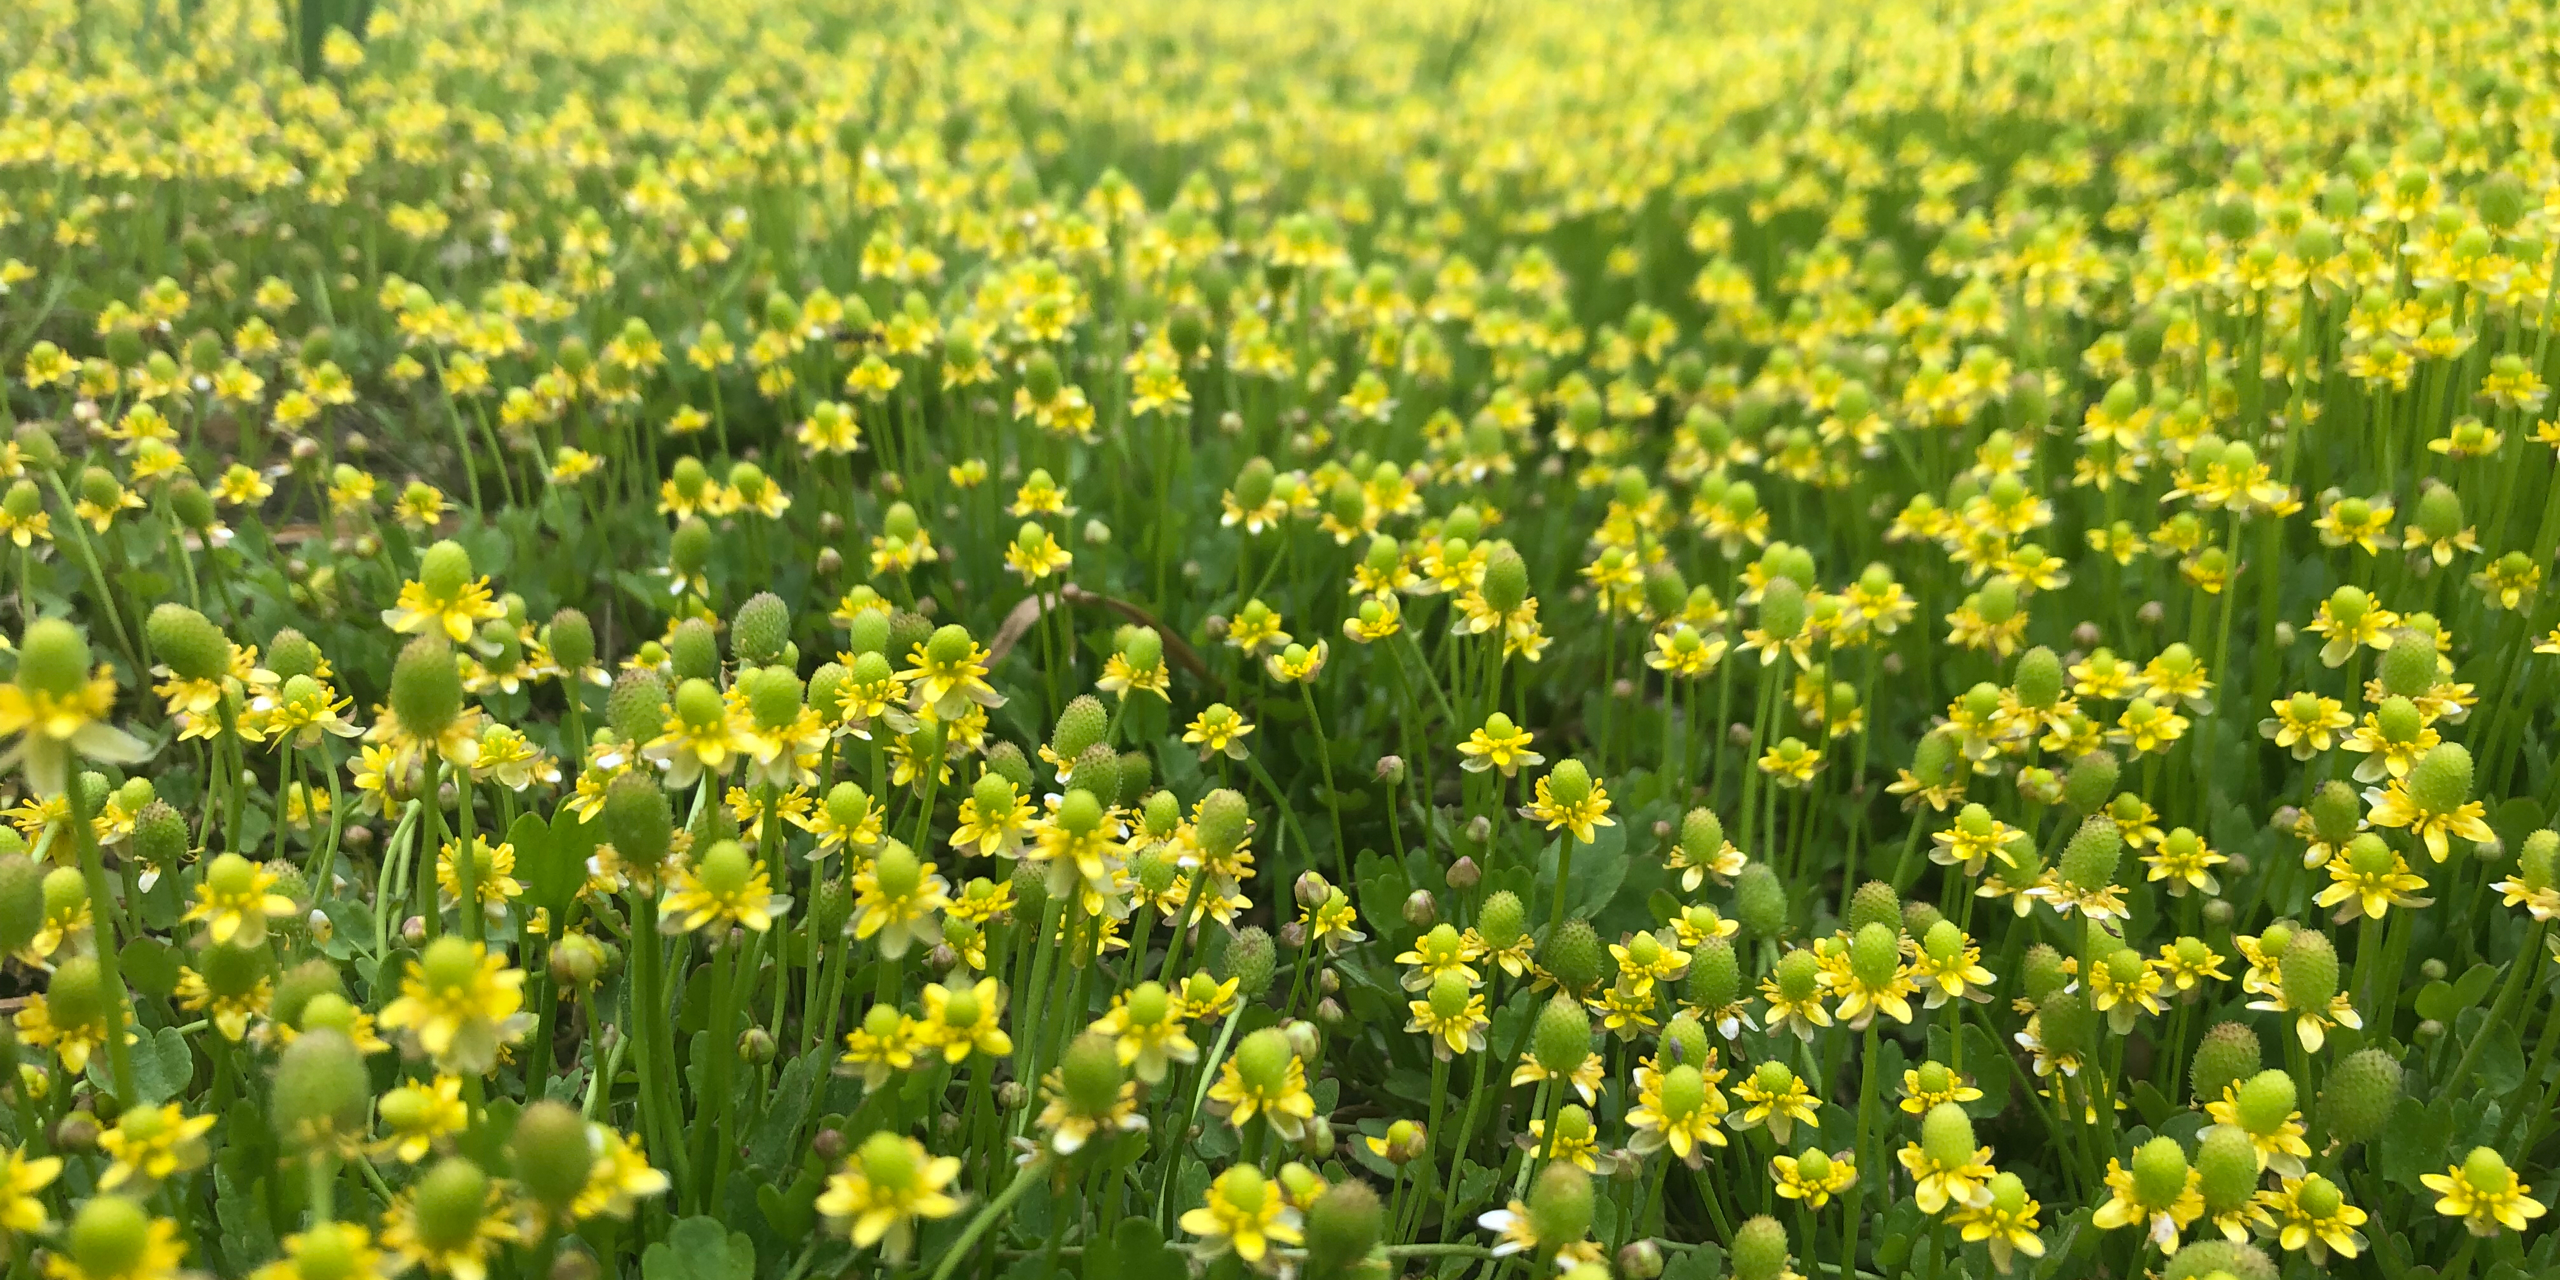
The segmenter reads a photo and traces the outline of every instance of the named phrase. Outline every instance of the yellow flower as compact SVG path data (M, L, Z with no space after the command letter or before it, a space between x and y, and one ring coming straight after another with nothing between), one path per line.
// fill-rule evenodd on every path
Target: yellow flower
M1544 756L1529 749L1532 738L1530 731L1515 724L1508 715L1497 711L1488 716L1483 725L1471 731L1468 739L1458 747L1462 769L1473 773L1497 768L1505 778L1514 777L1519 767L1544 764Z
M1207 1100L1240 1132L1257 1115L1265 1119L1275 1135L1292 1142L1298 1141L1314 1115L1314 1101L1306 1086L1303 1061L1282 1042L1275 1047L1264 1047L1258 1051L1275 1059L1286 1053L1285 1063L1253 1061L1251 1074L1239 1070L1239 1061L1257 1048L1254 1037L1250 1038L1222 1064L1219 1080L1208 1089Z
M769 874L734 841L720 841L692 863L677 868L660 908L662 929L672 932L690 932L711 928L721 933L739 926L761 934L771 929L776 917L788 911L793 900L772 892Z
M521 1012L524 971L509 967L505 955L449 934L430 943L420 958L407 961L400 996L383 1009L378 1020L383 1028L402 1031L444 1071L465 1075L484 1075L495 1066L500 1047L523 1037L531 1020Z
M821 1214L848 1234L857 1251L880 1245L884 1261L893 1266L903 1263L912 1251L916 1221L951 1217L961 1209L961 1200L944 1190L960 1175L961 1161L955 1157L935 1157L917 1140L883 1130L873 1133L828 1182L815 1204Z
M513 845L503 841L493 846L485 835L474 835L471 848L477 905L492 920L504 919L507 903L523 894L523 885L513 877L516 861ZM462 855L460 840L449 840L443 843L436 866L436 877L445 906L454 907L462 902L459 859Z
M1626 1113L1626 1124L1635 1131L1628 1146L1640 1155L1666 1149L1693 1168L1703 1157L1705 1148L1728 1145L1719 1125L1729 1106L1715 1083L1698 1066L1678 1065L1663 1073L1642 1067L1636 1072L1636 1102Z
M2111 1156L2105 1179L2111 1197L2092 1215L2092 1225L2104 1231L2131 1225L2142 1226L2150 1242L2165 1254L2176 1253L2183 1229L2203 1214L2200 1172L2186 1165L2182 1155L2173 1162L2163 1163L2164 1185L2155 1192L2141 1185L2145 1180ZM2136 1153L2137 1168L2145 1165L2145 1153L2162 1149L2176 1155L2174 1139L2158 1138ZM2166 1142L2168 1149L2155 1145Z
M2523 1232L2531 1220L2545 1215L2546 1207L2530 1196L2528 1188L2497 1152L2487 1147L2476 1147L2460 1165L2449 1166L2446 1174L2421 1175L2421 1183L2440 1196L2435 1208L2442 1215L2461 1219L2473 1236L2496 1236L2502 1228Z
M28 1158L21 1148L0 1154L0 1231L14 1238L45 1233L53 1228L43 1200L36 1194L52 1183L59 1174L63 1162L57 1157Z
M400 1259L400 1270L422 1266L432 1274L452 1276L457 1280L487 1280L492 1246L517 1242L522 1236L506 1211L506 1186L475 1173L468 1179L424 1185L403 1192L385 1212L380 1237L383 1247ZM432 1227L422 1220L418 1199L423 1192L467 1190L475 1183L483 1186L476 1218L458 1241L446 1235L453 1223L439 1223Z
M1302 1239L1299 1229L1300 1215L1253 1165L1240 1163L1222 1172L1206 1192L1201 1207L1186 1211L1178 1222L1183 1231L1202 1238L1204 1251L1212 1256L1231 1252L1248 1263L1260 1263L1272 1243L1295 1244Z
M2404 778L2394 778L2382 789L2368 788L2364 797L2369 805L2368 820L2377 827L2405 828L2423 841L2434 862L2443 863L2450 854L2450 837L2458 837L2476 844L2493 840L2495 835L2485 821L2485 805L2474 799L2443 810L2424 808Z
M1012 1039L1001 1029L1000 1020L1005 1007L996 978L984 977L969 985L964 976L956 975L944 983L928 984L923 991L923 1015L918 1021L921 1040L940 1051L948 1063L959 1064L975 1052L996 1060L1012 1054Z
M915 1023L891 1004L872 1005L859 1025L846 1035L846 1050L839 1059L840 1063L864 1081L866 1089L877 1090L894 1075L913 1066L919 1038Z
M74 755L95 762L123 765L140 763L152 754L150 746L104 722L114 708L115 684L107 665L90 668L88 643L70 623L49 619L30 624L19 646L21 657L16 681L0 684L0 737L15 737L17 742L0 759L0 768L22 765L36 794L48 798L62 794Z
M100 1190L113 1191L137 1182L143 1192L179 1173L202 1167L210 1155L203 1139L217 1121L214 1115L187 1117L176 1103L137 1107L120 1115L114 1126L98 1135L98 1146L111 1160L98 1182Z
M376 1109L386 1133L372 1146L375 1156L390 1155L405 1163L415 1164L430 1154L439 1139L462 1132L469 1125L469 1112L462 1099L462 1081L457 1075L440 1074L431 1081L406 1081L383 1095Z
M1831 1198L1856 1184L1857 1174L1852 1154L1845 1151L1834 1156L1817 1150L1810 1150L1799 1156L1776 1155L1771 1158L1770 1171L1778 1195L1785 1199L1802 1201L1809 1209L1821 1209Z
M482 622L505 618L506 610L493 599L487 576L464 582L447 594L437 595L418 579L404 582L394 607L382 611L382 622L397 634L422 634L440 630L457 646L472 642Z
M375 1246L372 1233L359 1223L321 1222L304 1232L287 1236L281 1243L286 1256L251 1273L250 1280L315 1280L379 1276L388 1269L380 1249Z
M45 1253L43 1270L47 1280L179 1280L186 1252L176 1220L150 1216L133 1198L103 1194L86 1202L78 1211L63 1249Z
M1522 816L1545 823L1546 830L1566 829L1582 844L1592 844L1598 827L1617 825L1614 819L1607 816L1612 806L1602 781L1590 777L1578 761L1568 760L1535 782L1533 802L1522 809ZM1562 774L1561 796L1556 784Z
M2021 1253L2031 1258L2042 1258L2045 1250L2037 1231L2040 1203L2026 1194L2021 1182L2014 1174L1998 1173L1987 1184L1988 1195L1959 1207L1946 1220L1957 1227L1964 1242L1986 1242L1997 1271L2004 1275L2011 1273L2013 1254Z
M1246 752L1241 740L1257 728L1226 704L1214 703L1197 715L1184 730L1182 741L1201 748L1201 759L1205 761L1212 755L1222 753L1232 759L1246 759Z
M1093 1029L1112 1038L1120 1065L1134 1068L1137 1079L1151 1085L1161 1083L1172 1062L1196 1062L1200 1050L1186 1033L1184 1009L1158 982L1146 981L1115 997L1111 1009L1093 1024Z
M255 948L266 942L268 920L288 918L296 911L291 899L269 892L279 875L237 854L227 853L213 859L196 891L197 901L181 916L182 921L204 923L214 944Z

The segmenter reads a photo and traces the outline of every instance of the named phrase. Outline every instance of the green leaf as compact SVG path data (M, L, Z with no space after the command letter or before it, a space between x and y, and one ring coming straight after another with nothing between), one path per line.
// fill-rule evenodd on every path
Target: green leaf
M1181 1252L1166 1242L1153 1221L1143 1218L1131 1218L1120 1221L1113 1238L1121 1269L1119 1273L1105 1280L1187 1280L1188 1266Z
M800 1128L810 1104L818 1061L826 1051L822 1049L791 1059L781 1071L747 1140L752 1161L761 1167L778 1167L790 1157L787 1148Z
M2499 971L2493 966L2483 963L2475 965L2455 981L2453 989L2457 1002L2456 1012L2476 1006L2487 994L2496 980Z
M134 1095L140 1103L156 1105L176 1097L185 1090L193 1071L192 1050L185 1036L172 1027L153 1031L131 1028L136 1041L128 1047L134 1079ZM105 1091L110 1079L110 1056L102 1050L91 1056L86 1073L93 1085ZM220 1034L210 1028L206 1034Z
M2481 1050L2477 1065L2478 1079L2489 1094L2499 1096L2510 1094L2526 1082L2527 1067L2515 1019L2498 1019L2477 1033L2488 1037Z
M163 999L170 998L178 981L181 962L176 950L163 940L147 937L137 937L123 947L119 955L120 972L141 993Z
M2137 1081L2132 1092L2132 1099L2136 1107L2147 1123L2155 1127L2163 1124L2178 1110L2147 1080Z
M755 1268L755 1250L746 1235L728 1231L722 1221L705 1215L681 1219L669 1230L666 1239L650 1246L641 1259L643 1280L752 1280Z
M2380 1140L2381 1170L2387 1179L2413 1192L2424 1193L2420 1177L2445 1170L2455 1122L2450 1098L2438 1098L2433 1106L2423 1105L2415 1098L2402 1098Z
M814 1202L823 1187L823 1180L815 1169L804 1167L788 1187L778 1188L768 1182L757 1189L757 1204L767 1223L784 1239L797 1239L807 1235L815 1224Z
M2456 1003L2457 997L2454 987L2446 981L2435 979L2421 988L2414 1002L2414 1009L2420 1018L2442 1022L2449 1021L2464 1005Z
M525 906L547 910L556 922L584 881L584 865L566 863L557 856L550 828L534 814L522 814L509 829L506 840L513 846L518 879L525 885Z
M2013 1075L2007 1064L2006 1050L1980 1025L1967 1020L1962 1032L1965 1049L1965 1061L1974 1083L1984 1096L1967 1106L1968 1113L1979 1119L1997 1115L2007 1107L2011 1094Z

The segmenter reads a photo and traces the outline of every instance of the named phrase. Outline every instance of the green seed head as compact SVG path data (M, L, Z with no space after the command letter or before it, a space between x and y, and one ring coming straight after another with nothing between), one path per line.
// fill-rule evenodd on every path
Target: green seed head
M1708 1062L1709 1044L1705 1030L1692 1013L1682 1009L1665 1023L1661 1038L1662 1051L1666 1062L1701 1064Z
M1495 951L1506 950L1517 943L1525 931L1525 906L1517 894L1509 890L1498 890L1486 898L1478 913L1478 932L1488 946Z
M2464 527L2463 503L2458 492L2448 485L2436 484L2428 487L2421 495L2417 503L2413 522L2433 541L2457 536Z
M2247 1134L2235 1129L2219 1126L2208 1129L2200 1138L2195 1162L2207 1213L2217 1215L2241 1208L2256 1194L2260 1171L2256 1151Z
M1735 879L1734 916L1756 939L1775 939L1786 933L1789 911L1787 891L1771 868L1764 862L1755 861L1747 865Z
M1810 949L1799 948L1783 953L1775 968L1775 976L1781 995L1791 1003L1798 1003L1811 998L1818 991L1821 975L1821 961Z
M615 735L626 742L644 743L658 736L667 717L668 695L665 685L655 672L635 669L622 672L616 678L608 697L607 717Z
M1759 608L1760 628L1775 640L1789 641L1802 631L1807 615L1807 605L1802 587L1793 578L1773 578L1764 589Z
M421 556L418 582L432 600L447 601L455 599L473 578L470 554L458 543L448 539L431 544Z
M180 604L164 603L154 608L146 622L146 638L149 648L178 678L190 680L214 680L225 674L229 666L230 644L219 628L198 611Z
M364 1132L367 1107L372 1097L368 1072L359 1051L343 1030L324 1026L306 1029L277 1056L270 1116L276 1132L295 1150L304 1151Z
M1075 760L1090 747L1100 743L1108 725L1109 716L1100 701L1091 695L1082 695L1069 702L1058 718L1051 742L1052 752L1062 759Z
M0 953L14 953L27 947L42 926L46 910L45 873L21 851L0 855Z
M1849 956L1851 972L1860 984L1869 988L1881 988L1892 982L1899 968L1900 960L1899 938L1895 931L1880 923L1870 923L1860 928L1852 938Z
M2395 635L2379 664L2379 678L2387 694L2413 698L2432 690L2439 673L2437 648L2429 637L2411 626Z
M454 1156L435 1165L416 1184L415 1215L420 1242L441 1252L465 1248L475 1239L484 1216L488 1190L487 1178L471 1161Z
M1710 936L1691 952L1691 963L1687 978L1688 995L1692 1003L1707 1010L1727 1009L1740 998L1741 985L1738 961L1730 940L1719 936Z
M1287 1069L1295 1054L1285 1033L1278 1027L1267 1027L1250 1034L1237 1047L1234 1058L1238 1073L1247 1086L1260 1093L1275 1093L1283 1086Z
M2458 743L2446 742L2431 749L2412 766L2407 779L2407 790L2411 800L2423 814L2449 814L2459 809L2470 799L2473 780L2473 761L2467 749Z
M778 661L789 638L790 622L789 610L780 597L770 592L762 592L748 599L738 610L731 623L731 651L737 661L745 665L763 666Z
M1069 1108L1076 1114L1089 1117L1107 1116L1117 1104L1123 1079L1122 1068L1112 1041L1100 1033L1088 1032L1080 1036L1070 1047L1061 1066L1063 1092ZM1165 997L1162 988L1157 986L1153 995L1160 1019Z
M1505 615L1519 609L1527 597L1528 587L1527 565L1519 552L1506 541L1494 543L1487 557L1481 591L1488 606Z
M2161 1280L2278 1280L2279 1270L2263 1251L2253 1246L2233 1243L2223 1238L2215 1237L2192 1242L2168 1259L2160 1272Z
M2508 1190L2511 1173L2504 1158L2492 1148L2483 1146L2472 1149L2461 1165L2462 1179L2476 1193L2495 1196Z
M667 642L672 673L679 682L694 681L710 682L718 678L721 667L716 629L705 619L692 618L676 625Z
M1683 816L1679 837L1679 847L1693 864L1703 864L1713 860L1725 843L1725 834L1719 817L1711 808L1699 807L1690 810Z
M2044 1046L2055 1057L2085 1056L2095 1045L2097 1034L2096 1018L2083 995L2073 991L2058 991L2047 998L2038 1008L2038 1020Z
M1729 1259L1733 1280L1776 1280L1788 1271L1789 1243L1785 1228L1773 1217L1763 1215L1747 1220L1736 1232L1730 1246Z
M2270 1069L2258 1073L2241 1086L2237 1096L2236 1113L2240 1126L2250 1134L2262 1137L2274 1135L2296 1112L2297 1093L2296 1082L2285 1070Z
M2314 832L2323 841L2333 845L2342 843L2351 837L2362 814L2361 805L2352 788L2342 781L2333 780L2323 785L2314 796L2308 808Z
M858 655L867 654L886 654L890 647L891 637L892 613L879 609L866 609L855 613L848 627L848 652Z
M1594 1192L1590 1175L1569 1161L1557 1160L1543 1168L1531 1189L1527 1212L1531 1227L1538 1241L1568 1244L1582 1240L1590 1230L1594 1208Z
M1276 967L1276 950L1269 934L1257 926L1250 926L1237 931L1226 950L1224 961L1227 968L1226 976L1237 979L1239 994L1246 1000L1258 999L1269 989Z
M2058 992L2072 979L2062 968L2063 958L2050 944L2036 943L2023 954L2023 993L2030 1002L2040 1009L2054 993Z
M1922 1120L1920 1144L1924 1153L1936 1166L1950 1168L1970 1163L1978 1149L1972 1122L1959 1104L1943 1102L1932 1107Z
M2119 829L2111 819L2096 814L2085 819L2066 847L2059 864L2060 877L2068 885L2084 891L2095 891L2113 883L2123 848L2123 841Z
M1384 1234L1384 1211L1376 1192L1359 1179L1347 1179L1330 1185L1308 1210L1305 1225L1306 1264L1309 1280L1340 1280L1353 1274L1353 1265L1368 1257Z
M1844 927L1854 935L1860 934L1868 925L1880 925L1890 934L1900 931L1903 926L1903 914L1900 901L1891 884L1881 880L1871 880L1860 885L1852 895Z
M545 1098L528 1105L518 1119L509 1145L515 1179L535 1200L556 1213L567 1209L586 1185L593 1160L587 1122L573 1107Z
M1567 758L1556 765L1550 772L1546 780L1550 795L1558 805L1573 806L1583 803L1591 794L1593 783L1587 768L1578 758Z
M2187 1156L2175 1138L2154 1137L2136 1151L2132 1163L2132 1176L2137 1199L2146 1206L2164 1207L2173 1203L2184 1193L2189 1172Z
M137 1201L119 1195L99 1195L83 1203L69 1227L68 1252L80 1275L104 1277L142 1274L150 1242L150 1215Z
M1537 956L1540 967L1556 979L1565 990L1578 993L1587 992L1599 981L1604 951L1597 934L1587 921L1571 918L1539 945Z
M2369 1141L2380 1135L2402 1093L2403 1070L2398 1060L2382 1048L2368 1048L2347 1056L2328 1072L2318 1099L2322 1126L2336 1140L2349 1143Z
M2056 705L2064 689L2064 670L2058 655L2050 647L2037 646L2021 656L2014 673L2012 686L2020 703L2030 708L2045 709Z
M2338 991L2339 965L2334 947L2324 934L2305 929L2295 935L2279 963L2281 990L2287 1007L2297 1012L2325 1012Z
M2085 814L2097 813L2115 791L2120 774L2120 763L2114 753L2100 749L2084 754L2072 762L2064 777L2064 799L2075 809Z
M665 791L649 776L639 772L625 772L608 784L602 815L605 836L624 863L640 867L655 867L663 863L672 845L674 831L671 804Z
M415 637L401 650L392 672L390 706L403 728L416 738L431 740L442 734L461 712L463 695L461 679L451 647L441 635Z

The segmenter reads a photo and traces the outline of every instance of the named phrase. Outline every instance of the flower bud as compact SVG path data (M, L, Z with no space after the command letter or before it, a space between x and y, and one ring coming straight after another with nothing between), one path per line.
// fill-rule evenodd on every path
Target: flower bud
M1482 872L1471 855L1460 855L1450 866L1443 878L1450 889L1462 892L1472 890L1481 882Z

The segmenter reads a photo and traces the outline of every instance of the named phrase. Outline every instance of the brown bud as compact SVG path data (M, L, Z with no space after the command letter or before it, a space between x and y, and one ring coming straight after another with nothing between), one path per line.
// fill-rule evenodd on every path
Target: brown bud
M1452 863L1445 874L1446 883L1451 889L1463 892L1472 889L1481 882L1482 874L1480 867L1471 856L1462 855Z

